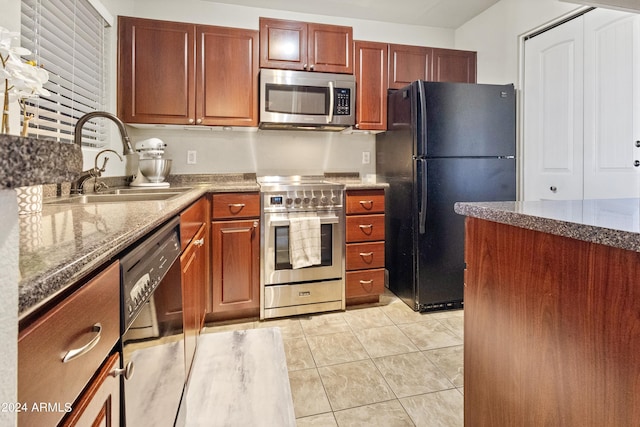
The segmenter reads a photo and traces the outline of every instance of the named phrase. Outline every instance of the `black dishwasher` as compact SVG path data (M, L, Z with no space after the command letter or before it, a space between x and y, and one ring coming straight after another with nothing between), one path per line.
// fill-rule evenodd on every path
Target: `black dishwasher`
M121 342L123 370L122 393L122 413L124 424L130 427L151 426L158 427L174 425L184 390L186 375L184 359L184 336L182 316L181 279L180 263L176 262L180 255L179 218L176 217L154 232L121 258L122 309Z

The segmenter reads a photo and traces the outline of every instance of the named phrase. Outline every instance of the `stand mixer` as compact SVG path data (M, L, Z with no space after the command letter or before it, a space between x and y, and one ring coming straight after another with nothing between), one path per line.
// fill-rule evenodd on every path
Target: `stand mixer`
M165 188L170 186L169 182L164 181L169 174L172 160L164 158L164 151L166 144L161 140L157 138L152 138L140 141L135 144L135 149L138 154L138 171L129 186L140 187Z

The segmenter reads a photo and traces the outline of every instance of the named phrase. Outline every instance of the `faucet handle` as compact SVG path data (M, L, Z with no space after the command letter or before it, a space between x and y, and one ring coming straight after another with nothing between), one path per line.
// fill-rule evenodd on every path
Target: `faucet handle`
M100 173L105 172L107 163L109 159L109 157L105 156L104 159L103 163L101 168L97 169L98 173Z

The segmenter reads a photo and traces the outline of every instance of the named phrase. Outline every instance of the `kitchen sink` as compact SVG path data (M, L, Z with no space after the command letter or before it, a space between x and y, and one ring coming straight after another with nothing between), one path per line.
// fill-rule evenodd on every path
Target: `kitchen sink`
M166 189L138 189L119 189L113 190L108 193L92 194L73 196L66 198L58 198L49 200L45 200L44 204L80 204L103 203L112 203L138 201L158 201L167 200L177 196L190 189L187 188Z
M126 188L119 188L110 190L100 194L143 194L166 193L180 193L185 192L191 190L191 187L181 187L159 188L142 188L128 187Z

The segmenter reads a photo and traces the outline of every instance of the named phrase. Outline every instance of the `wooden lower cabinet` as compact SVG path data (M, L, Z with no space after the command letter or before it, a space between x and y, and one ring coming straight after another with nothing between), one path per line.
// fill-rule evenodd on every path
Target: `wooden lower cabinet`
M345 292L347 305L375 302L379 301L379 295L384 292L385 276L385 218L384 211L385 207L384 190L374 189L372 190L348 190L346 198L346 244L345 263L346 269Z
M640 253L474 218L467 218L465 247L464 368L464 402L465 426L640 426L640 285Z
M73 406L73 411L62 421L62 426L67 427L120 427L120 375L111 375L111 371L120 367L120 357L117 352L108 358L103 367L80 398Z
M197 344L197 338L203 326L205 311L205 289L204 285L207 281L208 243L207 227L204 223L180 258L182 277L183 320L185 339L185 361L187 374L190 370Z
M259 313L260 292L259 287L260 278L259 269L260 234L258 218L245 220L212 221L212 279L213 301L212 315L214 319L220 319L251 316Z
M32 323L20 331L18 339L18 401L25 405L27 410L18 413L18 426L56 426L66 414L65 405L74 403L90 383L113 350L120 335L120 273L119 262L115 261L61 302L40 316ZM42 410L34 410L34 404L37 409L42 405L47 406Z

